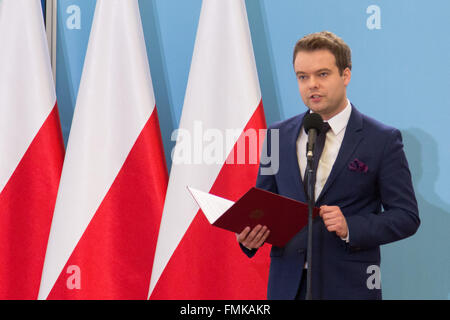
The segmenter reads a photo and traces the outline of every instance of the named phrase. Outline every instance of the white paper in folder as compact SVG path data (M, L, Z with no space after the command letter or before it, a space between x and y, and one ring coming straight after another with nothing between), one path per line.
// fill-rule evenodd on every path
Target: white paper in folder
M194 188L187 186L188 189L192 196L207 218L211 225L235 203L235 202L229 200L203 191L198 190Z

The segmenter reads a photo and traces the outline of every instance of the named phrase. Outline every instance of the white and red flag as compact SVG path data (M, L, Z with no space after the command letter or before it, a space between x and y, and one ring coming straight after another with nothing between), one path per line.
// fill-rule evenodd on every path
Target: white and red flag
M44 266L39 295L39 299L147 299L153 259L167 184L167 172L140 16L137 0L98 0L96 7L66 154Z
M37 299L40 280L63 161L64 149L53 80L40 0L2 0L0 4L0 299Z
M266 299L269 260L267 244L251 260L242 253L237 243L235 234L211 226L199 209L186 187L190 186L232 200L237 200L251 187L255 185L259 161L259 147L241 148L243 142L256 134L259 145L264 136L259 134L266 126L261 96L245 6L243 0L204 0L202 6L183 109L176 144L173 153L173 161L154 261L149 294L150 299Z

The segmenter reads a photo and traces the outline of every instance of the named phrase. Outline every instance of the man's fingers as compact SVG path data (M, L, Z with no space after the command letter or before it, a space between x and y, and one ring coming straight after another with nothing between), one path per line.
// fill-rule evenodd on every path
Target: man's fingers
M248 236L249 240L252 241L256 236L262 228L262 226L261 225L257 225L257 226L253 228L253 229Z
M259 243L264 236L267 230L267 227L265 226L263 227L261 227L258 232L253 239L252 243L254 246L258 246Z
M342 213L338 207L327 207L330 208L337 208L335 209L327 209L322 211L322 208L320 214L321 218L325 221L326 220L333 219L339 217L344 217Z
M338 206L328 206L324 205L320 207L320 216L323 221L325 226L329 232L336 232L337 236L344 237L348 234L348 227L344 216L341 210Z
M258 248L262 246L266 240L269 235L270 231L266 228L268 227L263 227L255 238L251 245L252 248Z
M343 231L344 226L338 223L334 223L336 224L331 224L326 226L327 230L330 232L339 232Z
M269 234L268 231L269 231L266 226L257 225L254 229L249 232L246 229L250 227L247 227L241 234L239 235L243 237L238 237L238 241L244 246L249 249L254 249L258 248L264 243L267 238Z
M338 226L336 225L330 225L332 226L327 226L327 230L330 232L336 232L338 228Z
M237 240L242 243L247 237L251 229L250 227L246 227L240 234L238 234Z
M321 218L322 216L322 218L328 214L332 213L336 211L334 208L335 207L327 206L321 206L320 209L319 214Z
M329 232L336 232L337 235L341 237L345 237L346 236L348 231L346 223L344 218L338 217L337 218L325 220L324 221L325 226Z
M258 242L258 247L261 247L265 242L269 236L270 234L270 230L267 229L264 234L259 243Z
M328 217L330 218L323 219L326 226L337 224L339 224L343 222L343 219L339 217Z
M322 218L325 223L330 220L337 219L338 219L342 216L337 212L329 212L331 213L326 213L322 215Z

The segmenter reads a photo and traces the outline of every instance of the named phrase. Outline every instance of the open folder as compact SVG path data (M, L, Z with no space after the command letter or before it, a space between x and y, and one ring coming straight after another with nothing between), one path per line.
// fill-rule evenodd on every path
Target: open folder
M308 205L304 203L257 188L253 187L236 202L189 187L187 187L189 191L208 220L213 225L237 233L241 233L247 225L252 228L258 225L267 226L270 231L270 234L266 242L276 246L283 247L298 232L307 225L308 219ZM313 217L317 216L319 212L319 208L313 208Z

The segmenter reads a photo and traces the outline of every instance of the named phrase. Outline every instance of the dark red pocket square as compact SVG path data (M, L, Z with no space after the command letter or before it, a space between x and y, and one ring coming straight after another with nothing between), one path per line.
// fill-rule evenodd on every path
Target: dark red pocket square
M361 172L366 173L368 170L368 166L364 163L358 159L356 157L354 160L350 162L348 168L352 171Z

